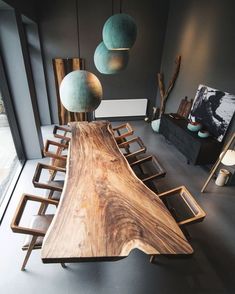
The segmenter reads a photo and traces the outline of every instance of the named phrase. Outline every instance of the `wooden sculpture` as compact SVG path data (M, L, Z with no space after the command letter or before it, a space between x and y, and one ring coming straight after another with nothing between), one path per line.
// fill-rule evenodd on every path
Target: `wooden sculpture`
M166 90L164 83L164 77L163 73L158 73L157 78L158 78L158 82L160 94L160 109L159 118L165 111L166 103L170 93L174 86L176 79L177 79L180 68L181 61L181 57L182 56L178 55L175 60L175 69L172 77Z

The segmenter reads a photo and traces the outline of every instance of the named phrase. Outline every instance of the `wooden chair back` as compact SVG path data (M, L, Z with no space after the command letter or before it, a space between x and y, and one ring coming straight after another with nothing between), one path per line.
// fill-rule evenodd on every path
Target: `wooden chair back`
M37 202L44 204L51 204L57 206L58 204L58 202L53 200L40 197L33 195L27 194L23 194L17 207L16 211L14 215L11 223L11 227L12 231L16 233L27 234L35 236L44 236L45 234L44 232L30 228L24 227L20 225L20 222L27 203L28 201L32 201Z
M140 158L135 161L130 163L130 165L133 169L138 166L141 173L141 174L136 173L144 183L163 177L166 175L166 171L163 168L159 161L154 155L150 155L142 158Z
M133 135L134 131L130 124L129 123L125 123L115 127L112 127L112 129L114 133L115 138L117 142L117 143L121 143L125 141L126 139L126 137Z
M34 187L51 190L53 191L57 191L61 192L62 191L62 187L58 186L53 180L45 182L40 182L40 179L42 171L45 170L56 172L56 173L59 172L65 173L66 171L66 169L64 168L48 165L42 163L38 163L37 167L36 168L35 173L32 180Z
M189 191L187 190L185 186L181 186L174 189L165 192L157 195L162 199L162 200L168 208L169 210L175 218L179 226L183 226L194 223L203 221L204 217L205 219L206 214Z
M119 144L118 143L119 148L124 149L125 149L126 153L124 153L124 155L127 159L132 158L136 156L146 152L146 148L143 142L140 137L136 137L126 141ZM138 146L138 149L133 151L130 151L130 149L131 145L135 145L134 144Z
M65 141L70 141L70 137L66 135L70 133L71 133L71 129L68 127L59 126L55 125L53 130L53 134L55 138L58 138Z

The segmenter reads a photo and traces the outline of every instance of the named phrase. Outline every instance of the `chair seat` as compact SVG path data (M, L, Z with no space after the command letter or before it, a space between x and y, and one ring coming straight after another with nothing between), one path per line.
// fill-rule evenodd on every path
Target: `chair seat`
M59 191L53 191L52 197L51 195L49 198L53 200L59 201L61 196L61 192ZM46 194L46 198L48 198L49 194L50 195L52 191L50 190L48 190Z
M64 184L64 180L54 180L52 181L47 181L46 184L48 184L48 185L60 188L63 188Z
M47 230L48 229L50 225L54 215L53 214L49 214L45 215L34 215L28 228L40 230L46 234ZM22 247L22 250L27 250L32 239L32 237L31 235L27 235L25 239L24 243ZM42 245L43 239L41 236L37 238L36 245L35 243L34 249L40 249Z
M66 161L61 159L51 158L50 161L49 165L55 166L57 167L66 168ZM54 172L50 170L50 173L52 173Z

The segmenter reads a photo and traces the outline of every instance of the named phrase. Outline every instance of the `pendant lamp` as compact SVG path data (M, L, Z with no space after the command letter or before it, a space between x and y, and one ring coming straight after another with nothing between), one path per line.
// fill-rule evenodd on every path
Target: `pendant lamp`
M112 15L105 23L102 31L103 39L105 46L110 50L128 50L134 45L137 35L137 28L134 20L130 15L122 13Z
M102 97L102 87L100 82L94 74L84 70L77 70L72 72L65 76L60 85L60 95L61 101L64 107L68 110L72 112L90 112L95 110L99 105L101 101Z
M97 47L94 54L94 62L97 69L100 73L107 74L114 74L118 73L126 68L128 63L129 57L129 51L125 50L108 50L104 44L104 42L101 42Z
M62 81L60 85L60 96L61 102L66 109L71 112L85 112L85 113L94 111L99 105L101 101L102 97L102 87L100 82L96 76L92 73L84 70L75 70L66 75ZM76 10L77 32L77 37L78 55L80 59L80 40L79 29L78 6L78 0L76 0Z

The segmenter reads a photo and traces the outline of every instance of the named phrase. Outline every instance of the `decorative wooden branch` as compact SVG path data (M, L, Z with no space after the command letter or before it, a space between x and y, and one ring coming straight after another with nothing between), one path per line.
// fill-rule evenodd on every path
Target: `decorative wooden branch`
M172 89L173 89L176 79L177 79L180 68L181 61L181 57L182 56L178 55L175 60L175 69L172 77L166 90L165 88L164 81L164 77L163 73L158 73L157 78L158 78L158 82L160 94L160 118L163 113L164 113L167 100Z

